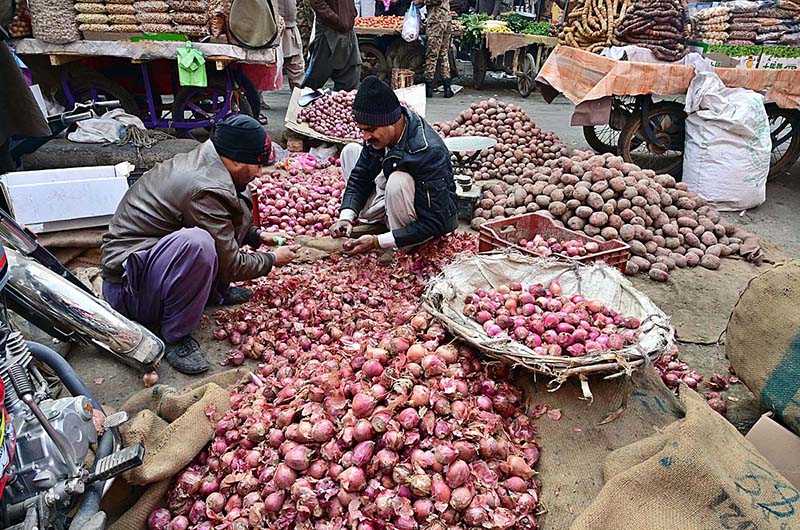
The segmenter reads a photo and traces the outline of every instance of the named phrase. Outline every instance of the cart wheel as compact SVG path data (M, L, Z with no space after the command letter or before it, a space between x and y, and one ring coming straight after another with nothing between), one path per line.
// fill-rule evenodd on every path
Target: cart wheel
M484 83L487 70L488 60L486 56L487 52L482 48L479 48L474 51L472 56L473 70L473 85L475 89L481 89Z
M800 155L800 111L793 109L784 109L779 107L774 103L767 103L765 106L770 124L772 148L768 178L773 179L783 174L792 167Z
M520 94L523 98L527 98L530 95L534 88L534 79L536 74L535 69L535 60L531 53L523 53L525 54L520 54L517 75L517 86Z
M599 154L608 153L617 155L618 149L618 143L620 135L620 131L616 130L609 125L596 125L594 126L583 126L583 135L592 150Z
M245 97L238 92L234 92L234 96L231 107L226 114L224 110L226 96L226 79L209 80L207 87L182 87L175 96L172 116L174 121L195 122L211 121L215 123L221 120L227 115L237 113L252 115L249 103ZM212 125L201 125L195 128L175 128L176 135L180 137L198 139L196 135L203 130L210 132Z
M685 136L685 122L686 114L682 105L675 102L664 101L653 104L646 119L652 128L661 145L657 145L646 138L641 114L630 117L621 131L618 143L619 154L628 162L633 163L643 168L651 169L659 173L667 173L679 180L682 169L683 155Z
M94 101L98 102L118 100L126 113L140 116L140 109L132 94L118 84L96 71L80 69L74 72L69 81L69 88L75 101L81 103L89 101ZM58 98L63 105L67 106L68 102L65 94L60 92Z
M361 77L362 82L367 76L374 75L385 82L389 78L389 68L386 56L380 49L373 45L369 44L359 45L362 60Z

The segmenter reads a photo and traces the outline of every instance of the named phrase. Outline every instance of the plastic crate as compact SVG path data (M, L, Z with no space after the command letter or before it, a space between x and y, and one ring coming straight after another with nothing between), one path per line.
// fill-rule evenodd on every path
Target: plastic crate
M541 256L537 253L521 246L516 243L522 239L532 240L537 233L546 239L553 237L561 241L576 240L584 242L595 241L599 246L600 250L595 253L577 257L569 257L564 254L554 253L553 256L578 261L583 263L601 261L624 272L625 266L630 254L630 249L628 245L618 240L600 242L582 233L559 227L548 217L535 213L530 213L494 221L489 221L481 225L479 237L479 252L486 252L500 248L511 247L529 255Z

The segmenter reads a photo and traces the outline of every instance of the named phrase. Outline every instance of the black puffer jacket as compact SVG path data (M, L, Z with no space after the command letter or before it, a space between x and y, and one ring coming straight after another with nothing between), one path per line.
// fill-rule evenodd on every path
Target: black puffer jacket
M441 138L426 121L415 113L403 107L403 111L406 121L406 128L399 142L385 153L365 145L348 181L340 210L350 209L358 213L362 210L369 196L375 189L375 179L381 171L387 176L396 171L408 172L414 179L416 188L414 203L418 221L392 232L398 247L411 246L454 231L458 227L456 190L449 151Z

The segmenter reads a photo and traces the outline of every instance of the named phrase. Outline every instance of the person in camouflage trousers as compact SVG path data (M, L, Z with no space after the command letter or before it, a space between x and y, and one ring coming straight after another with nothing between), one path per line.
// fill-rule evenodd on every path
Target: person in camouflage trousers
M435 75L438 66L444 89L444 97L449 98L454 96L451 85L451 77L449 55L452 39L452 21L451 21L449 0L427 0L426 41L426 51L424 75L426 88L426 97L432 98Z
M307 0L296 0L297 8L297 14L296 23L300 33L304 55L308 53L311 34L314 23L315 17L313 10Z

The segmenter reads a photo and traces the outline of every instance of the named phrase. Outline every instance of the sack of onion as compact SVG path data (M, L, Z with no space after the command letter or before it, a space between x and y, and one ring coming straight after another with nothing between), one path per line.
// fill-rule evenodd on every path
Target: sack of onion
M530 257L513 251L468 256L446 267L441 275L429 284L423 297L425 309L441 321L450 332L492 357L554 377L553 383L559 384L572 375L625 372L650 361L669 350L674 341L674 331L667 316L646 296L635 289L617 270L601 264L586 266Z
M446 342L440 326L431 323L430 315L421 313L376 345L341 341L326 346L319 344L291 359L277 353L266 356L262 365L231 394L231 411L217 420L215 438L175 480L168 494L167 507L153 511L147 524L151 530L207 530L214 528L337 529L341 528L401 530L453 528L536 529L535 511L538 505L538 485L533 469L539 454L532 423L523 410L521 392L509 383L505 368L482 366L472 349Z

